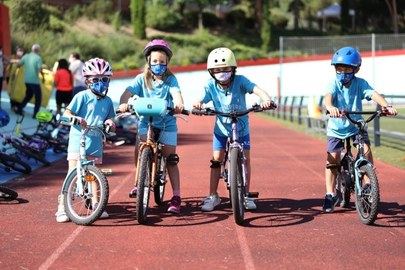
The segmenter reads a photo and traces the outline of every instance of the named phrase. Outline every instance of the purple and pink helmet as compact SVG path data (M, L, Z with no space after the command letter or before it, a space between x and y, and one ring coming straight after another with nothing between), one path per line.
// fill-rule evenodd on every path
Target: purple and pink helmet
M170 46L168 42L162 39L154 39L148 43L145 47L143 53L146 58L150 55L151 51L161 50L165 52L170 60L173 54L170 48Z
M106 61L104 59L98 58L94 58L85 62L83 68L82 73L83 71L83 76L87 77L88 76L95 76L99 75L108 76L112 76L112 68L110 64Z

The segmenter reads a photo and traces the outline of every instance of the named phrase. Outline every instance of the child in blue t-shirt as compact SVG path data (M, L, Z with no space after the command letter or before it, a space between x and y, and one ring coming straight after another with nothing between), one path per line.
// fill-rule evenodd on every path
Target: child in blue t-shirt
M355 49L351 47L343 47L334 53L331 64L334 66L336 73L336 78L330 85L324 99L324 103L326 110L330 112L330 117L327 127L327 159L325 172L326 192L323 208L324 212L332 212L340 199L335 190L336 177L340 162L340 154L344 147L344 139L350 137L353 141L359 130L347 119L341 117L341 111L362 111L362 101L365 99L374 101L378 104L390 115L396 115L397 111L389 105L386 100L370 86L366 80L356 77L355 74L359 71L361 63L361 57L359 52ZM373 162L369 138L366 139L365 151L368 159ZM361 115L353 115L352 118L356 120L361 119Z
M172 52L169 45L165 40L159 39L154 39L147 44L143 52L147 62L144 68L144 72L136 77L131 85L124 92L121 97L120 102L119 111L124 112L128 109L128 100L131 96L160 98L166 100L169 107L174 108L174 113L181 113L184 108L183 100L176 77L172 74L168 68L168 64L172 56ZM172 187L173 191L173 195L170 201L167 211L175 214L179 214L181 209L180 176L178 166L179 158L176 153L177 139L177 123L175 117L167 114L163 117L154 117L153 126L161 130L160 141L163 145L163 154L166 158L167 169ZM138 129L138 135L141 140L145 140L147 132L148 120L141 117ZM136 187L135 185L128 195L131 197L136 197ZM135 149L135 158L137 161L137 149Z
M79 158L79 149L81 132L81 128L85 128L87 125L94 126L98 126L103 124L110 125L113 132L115 128L113 120L115 113L112 101L107 95L110 79L112 75L112 68L108 62L99 58L94 58L84 63L83 72L88 89L75 95L65 111L63 116L72 117L76 117L79 121L80 125L75 125L70 128L68 151L67 157L69 168L69 172L75 168ZM89 133L86 137L86 154L89 159L94 159L96 164L102 164L103 146L102 137L97 133ZM57 222L65 222L69 221L64 208L63 196L59 194L58 201L58 210L56 214L56 218ZM100 218L105 218L109 216L105 211Z
M207 62L207 69L211 76L205 87L203 95L198 101L193 104L194 108L201 109L203 104L212 101L215 110L226 112L232 110L246 110L246 94L254 94L260 97L262 101L261 106L264 109L270 109L273 105L269 95L263 90L244 76L235 74L237 66L236 60L232 51L226 47L217 48L210 52ZM203 202L202 211L211 211L220 204L220 198L217 193L218 183L220 177L222 160L223 160L228 136L231 131L231 124L228 117L217 116L213 134L213 157L211 161L210 188L209 196ZM240 132L240 139L243 144L246 157L247 175L247 192L250 185L250 140L248 116L246 115L239 118L238 124ZM253 210L257 208L253 198L245 197L245 208L249 210Z

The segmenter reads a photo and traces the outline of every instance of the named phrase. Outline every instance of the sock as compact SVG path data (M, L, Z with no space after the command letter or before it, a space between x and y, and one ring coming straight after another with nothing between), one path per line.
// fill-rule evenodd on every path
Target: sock
M327 191L326 195L332 195L330 196L335 197L336 195L334 193L328 192Z

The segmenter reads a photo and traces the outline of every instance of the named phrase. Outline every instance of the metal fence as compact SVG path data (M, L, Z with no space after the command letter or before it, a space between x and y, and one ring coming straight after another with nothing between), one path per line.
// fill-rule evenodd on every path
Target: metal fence
M310 111L314 108L309 108L308 104L310 104L309 100L313 97L303 96L287 96L278 98L278 110L268 112L273 116L291 122L296 122L301 125L306 125L306 127L317 132L326 133L327 118L322 111L323 101L323 97L318 97L317 102L313 105L317 111L316 116ZM385 130L380 128L380 117L376 117L373 121L373 126L368 128L373 136L373 142L375 146L380 146L382 142L381 138L389 138L399 140L405 147L405 133ZM405 100L405 95L386 95L385 98L391 100ZM405 115L399 115L394 118L402 121L401 125L405 125ZM375 109L379 109L378 105ZM401 101L399 104L403 104Z

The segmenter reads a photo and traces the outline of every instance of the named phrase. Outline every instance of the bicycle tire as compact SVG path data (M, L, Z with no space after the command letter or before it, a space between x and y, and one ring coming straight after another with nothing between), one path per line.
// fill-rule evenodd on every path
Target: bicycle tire
M240 161L240 154L239 149L235 148L231 148L229 155L229 179L231 190L230 188L231 200L232 208L235 222L239 225L242 225L244 221L244 200L245 196L244 192L242 172L242 167Z
M336 191L339 192L342 197L342 201L340 203L340 207L349 208L350 202L351 193L353 190L353 184L352 186L353 181L351 178L350 172L348 170L348 164L349 160L343 159L341 163L342 163L342 165L338 174L336 178Z
M142 150L140 154L140 158L138 166L138 178L136 182L137 184L136 209L136 216L138 223L142 224L146 224L146 220L147 216L150 193L151 170L152 160L152 152L151 148L147 147Z
M372 164L367 164L360 167L360 171L363 172L363 178L365 174L370 179L370 183L368 187L364 188L365 186L363 179L360 179L360 183L362 187L361 195L356 194L356 209L360 219L363 224L370 225L374 223L376 219L378 214L378 210L380 199L379 186L378 179Z
M18 197L18 193L15 191L9 188L0 185L0 199L2 199L6 201L10 201L14 200Z
M19 152L24 154L25 156L33 158L42 163L46 166L48 166L51 164L44 156L44 154L37 152L37 151L26 148L18 143L14 142L12 142L13 147Z
M163 204L164 199L164 195L166 183L166 177L167 173L166 168L166 164L165 160L163 156L159 156L157 160L157 167L156 165L157 170L155 178L155 181L153 189L154 193L154 197L155 203L159 206Z
M9 168L13 169L15 171L20 172L24 174L28 174L31 172L32 168L28 164L24 162L20 159L16 157L12 156L2 153L0 153L0 161L5 167L6 165L6 169Z
M90 225L96 221L102 214L105 210L108 202L109 192L109 187L107 179L103 173L96 167L92 165L88 165L83 168L87 175L91 175L91 181L83 180L83 186L84 194L82 195L78 194L77 183L78 183L77 174L77 169L74 169L73 173L71 173L66 181L66 184L63 191L65 211L71 221L78 225ZM91 194L88 194L89 186L94 181L96 186L96 191ZM97 199L93 203L94 193Z

